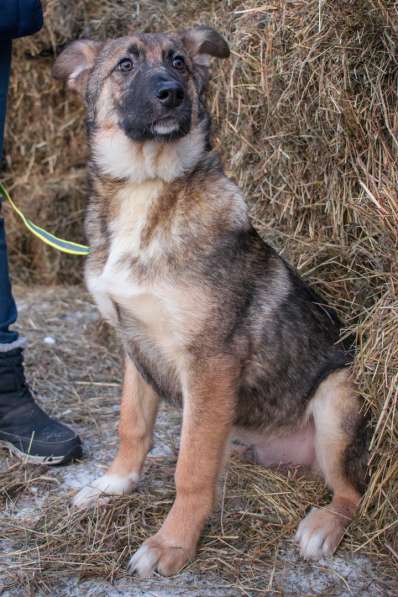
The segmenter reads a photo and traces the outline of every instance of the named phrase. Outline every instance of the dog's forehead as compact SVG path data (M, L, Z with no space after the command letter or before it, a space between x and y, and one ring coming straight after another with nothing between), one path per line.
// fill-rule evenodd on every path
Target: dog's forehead
M116 59L121 56L129 53L142 55L148 61L153 61L162 60L170 51L177 50L184 50L182 40L176 35L172 35L161 33L136 33L131 35L108 41L104 46L102 53L102 59L106 61Z

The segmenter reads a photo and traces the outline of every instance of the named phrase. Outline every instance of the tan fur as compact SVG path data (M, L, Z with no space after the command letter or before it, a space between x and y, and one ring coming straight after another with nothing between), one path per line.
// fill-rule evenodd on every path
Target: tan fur
M341 370L329 375L327 379L321 383L315 395L310 404L309 413L313 416L316 430L315 447L318 464L324 475L326 483L333 489L335 496L346 499L356 505L359 500L359 493L349 486L345 477L342 473L342 467L343 455L351 438L345 430L346 421L360 416L360 408L356 390L351 378L351 372L347 370Z
M145 457L151 446L153 429L160 399L150 386L146 384L130 359L126 356L123 390L120 415L119 428L120 443L117 455L107 472L109 474L114 474L124 477L132 475L140 477Z
M329 505L319 510L312 510L300 524L297 534L297 538L301 545L304 556L308 558L317 558L330 555L335 551L342 539L346 528L351 521L358 507L361 497L359 493L349 481L344 471L344 454L351 440L350 435L344 430L348 420L357 420L360 415L359 403L354 385L351 379L351 373L347 370L341 370L329 375L327 379L321 383L309 407L309 413L314 417L315 431L315 446L317 465L322 472L327 484L333 491L333 499Z
M202 528L214 505L216 484L224 461L228 437L232 426L234 388L237 376L237 368L234 362L223 357L212 359L202 367L192 363L185 373L186 396L190 398L186 403L184 409L180 452L175 476L176 484L176 499L167 517L158 533L146 541L141 548L144 554L149 549L156 553L158 571L168 576L177 573L195 553L196 547Z

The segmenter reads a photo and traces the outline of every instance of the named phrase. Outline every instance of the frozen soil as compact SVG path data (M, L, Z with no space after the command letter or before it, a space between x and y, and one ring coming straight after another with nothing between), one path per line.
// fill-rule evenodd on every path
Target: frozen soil
M249 532L253 527L244 527L247 535L234 544L235 537L223 525L224 508L217 509L211 529L216 529L217 542L205 541L199 552L198 561L174 578L167 579L158 577L150 581L140 581L127 575L124 569L129 553L119 562L116 558L111 574L90 568L90 578L67 562L68 553L57 560L56 572L46 573L46 563L36 553L34 534L37 522L53 502L66 519L71 516L70 499L77 489L99 476L110 462L117 446L117 425L122 364L121 353L114 335L101 321L89 298L81 287L67 288L18 288L16 293L19 307L19 330L29 339L26 354L27 374L41 404L50 413L77 429L84 443L84 461L65 467L40 469L35 480L34 468L15 463L5 450L0 451L0 482L13 489L3 491L2 512L0 516L0 594L6 596L50 594L60 596L107 596L148 595L157 597L195 595L200 596L269 595L324 595L385 597L398 594L398 580L391 561L385 556L377 558L367 547L354 551L355 541L348 541L333 559L312 563L301 560L291 538L290 526L287 534L281 530L290 523L277 516L273 529L280 532L264 550L270 552L262 561L261 544L256 545L255 553L260 554L255 568L237 565L254 546ZM180 416L178 412L163 404L157 423L153 449L149 455L148 463L170 463L177 455ZM239 513L259 518L263 517L261 502L247 499L244 506L239 501ZM158 491L163 480L150 479L148 473L142 482L150 500L152 490ZM226 500L225 507L232 517L235 502ZM14 473L21 481L17 488L11 486ZM240 561L233 559L237 550L242 553ZM171 484L164 487L169 501ZM234 524L238 535L241 517ZM226 485L226 493L236 490Z

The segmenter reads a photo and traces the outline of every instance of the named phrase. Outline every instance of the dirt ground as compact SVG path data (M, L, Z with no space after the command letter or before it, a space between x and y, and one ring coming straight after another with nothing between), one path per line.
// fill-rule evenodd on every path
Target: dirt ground
M322 490L318 482L282 477L252 465L241 465L234 460L228 468L218 508L205 532L196 561L175 578L141 581L126 575L126 563L131 552L159 523L173 498L173 469L178 447L179 414L166 405L162 407L157 425L154 446L149 456L145 476L136 495L116 499L114 505L77 515L70 506L72 495L79 487L100 475L111 459L117 444L118 401L121 377L121 354L116 339L102 322L85 291L79 287L64 288L17 288L19 327L28 340L26 355L28 376L44 408L78 430L84 443L84 461L62 468L37 468L17 463L4 450L0 452L0 594L4 596L50 595L63 596L186 596L283 595L299 596L321 595L389 597L398 594L398 578L391 556L376 556L366 543L366 531L359 542L349 537L333 559L310 564L301 560L291 537L300 516Z

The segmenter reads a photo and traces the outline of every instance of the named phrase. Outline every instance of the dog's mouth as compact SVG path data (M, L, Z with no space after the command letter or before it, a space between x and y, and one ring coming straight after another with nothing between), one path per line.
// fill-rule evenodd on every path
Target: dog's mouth
M188 122L186 119L182 120L172 117L167 117L156 120L152 123L151 127L152 138L161 141L170 141L175 140L184 136L190 131L190 117Z
M190 132L192 119L192 110L190 100L185 100L181 105L176 108L168 109L149 102L139 110L137 105L129 106L121 111L119 122L120 126L130 140L141 142L149 140L154 140L160 142L170 142L178 139L186 135Z
M191 127L191 114L187 112L178 116L172 116L162 117L145 124L141 123L137 126L138 123L133 122L128 118L121 120L120 125L126 135L133 141L138 141L155 140L161 142L170 142L178 139L188 134Z

